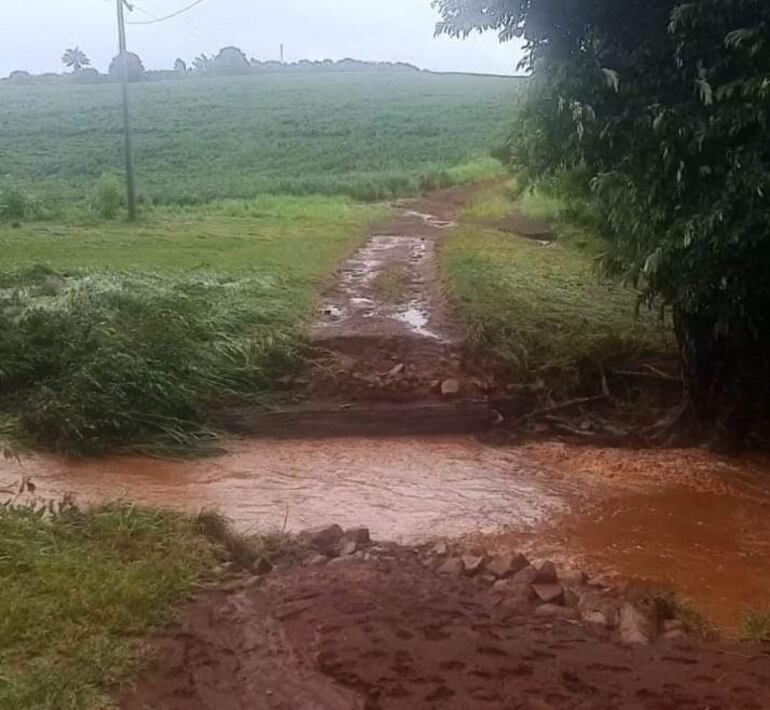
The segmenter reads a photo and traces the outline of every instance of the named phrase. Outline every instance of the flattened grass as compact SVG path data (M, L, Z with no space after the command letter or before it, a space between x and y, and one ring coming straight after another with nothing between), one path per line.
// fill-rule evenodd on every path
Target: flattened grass
M5 710L89 710L109 706L109 694L126 682L130 682L148 657L143 637L172 617L174 608L215 563L212 547L190 518L171 513L147 510L125 505L110 505L86 511L68 507L45 517L30 508L0 508L0 705Z
M367 225L387 213L383 207L359 205L343 198L262 197L252 201L215 203L204 208L159 210L138 225L102 223L81 226L38 223L0 229L4 271L0 273L0 416L5 422L15 419L17 436L34 444L71 453L88 453L149 444L181 451L203 447L211 440L209 407L236 398L255 398L300 364L303 352L302 324L312 313L319 286L343 256L365 236Z
M673 353L674 344L669 324L660 321L658 314L645 311L636 314L636 293L620 285L600 279L596 263L599 245L591 235L573 227L556 225L559 240L548 246L509 233L483 227L492 219L500 219L514 208L509 189L499 187L481 194L469 208L460 227L444 244L442 254L447 290L456 307L470 354L485 360L493 359L504 366L512 379L523 381L553 375L570 387L579 385L581 369L643 356Z

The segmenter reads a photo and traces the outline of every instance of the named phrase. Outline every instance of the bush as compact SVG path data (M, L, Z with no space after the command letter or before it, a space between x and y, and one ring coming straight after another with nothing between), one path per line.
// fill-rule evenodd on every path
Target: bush
M10 185L0 186L0 220L17 220L24 219L31 211L31 199L15 185L11 184Z
M110 173L106 173L101 176L94 189L91 198L91 209L104 219L111 220L115 218L120 210L124 208L126 203L123 185L121 180L117 175Z

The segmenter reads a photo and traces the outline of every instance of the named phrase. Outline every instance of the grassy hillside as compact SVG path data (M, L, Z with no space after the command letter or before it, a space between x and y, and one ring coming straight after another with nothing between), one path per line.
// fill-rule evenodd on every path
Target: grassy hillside
M163 203L198 203L221 197L250 197L260 192L347 194L363 200L413 192L421 182L440 180L442 171L489 154L490 148L505 136L520 80L490 77L386 72L374 74L304 74L209 78L132 85L133 112L140 193L145 200ZM119 85L0 86L0 179L15 181L44 201L77 202L85 200L102 172L122 169L122 132Z

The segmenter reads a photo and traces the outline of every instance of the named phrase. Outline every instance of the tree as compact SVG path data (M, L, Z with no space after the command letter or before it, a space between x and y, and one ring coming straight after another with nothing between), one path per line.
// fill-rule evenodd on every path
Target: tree
M140 57L136 54L128 51L125 55L118 55L111 60L108 72L111 77L118 79L122 78L124 56L127 64L128 81L133 82L137 82L142 80L146 71Z
M204 74L209 73L212 69L213 60L205 54L201 54L192 61L192 71L197 74Z
M762 0L645 0L436 0L443 18L437 31L463 37L474 31L496 30L502 41L521 36L527 51L522 66L533 73L533 85L517 131L509 143L510 160L535 179L566 170L581 169L587 193L600 211L608 244L604 267L639 287L643 301L672 309L688 391L680 419L701 433L715 434L720 446L736 448L770 416L770 285L765 272L770 259L770 150L767 139L770 117L770 4Z
M28 72L24 70L15 70L10 73L7 79L11 83L23 85L30 84L34 83L34 77Z
M76 46L65 51L62 57L62 62L66 67L70 68L75 72L79 72L83 68L88 66L92 63L85 53Z
M238 47L229 46L221 49L213 61L212 69L215 73L223 75L241 74L248 73L250 69L250 64L245 54Z
M187 66L185 62L181 58L177 58L174 64L174 70L177 74L184 75L187 73Z

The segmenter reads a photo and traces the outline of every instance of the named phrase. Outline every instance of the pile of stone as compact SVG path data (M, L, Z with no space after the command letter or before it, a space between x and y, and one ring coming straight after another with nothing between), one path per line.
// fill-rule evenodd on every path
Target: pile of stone
M375 558L393 560L404 554L415 555L424 566L437 575L476 584L487 589L501 609L513 615L522 615L596 626L617 632L623 642L637 644L651 644L659 638L680 639L688 636L685 622L675 618L671 606L660 597L636 593L590 580L586 573L577 569L558 569L551 560L535 564L522 553L514 552L491 554L478 546L465 549L443 542L411 548L406 548L393 544L373 544L367 527L345 529L335 524L302 531L299 536L309 551L303 563L308 566L332 566L357 560L368 561Z
M675 639L687 637L686 623L676 618L669 604L660 597L636 593L630 594L617 587L608 587L600 583L590 581L585 571L574 569L558 570L550 560L534 565L524 554L513 552L490 555L483 549L453 550L444 542L420 549L423 565L431 568L439 575L457 578L470 578L480 585L487 586L501 608L512 613L591 624L616 631L625 643L649 644L660 638Z
M321 565L330 563L335 560L358 559L370 559L372 554L366 550L371 546L370 530L365 527L357 527L344 530L336 524L303 530L299 535L299 539L306 543L312 553L304 562L308 565Z

